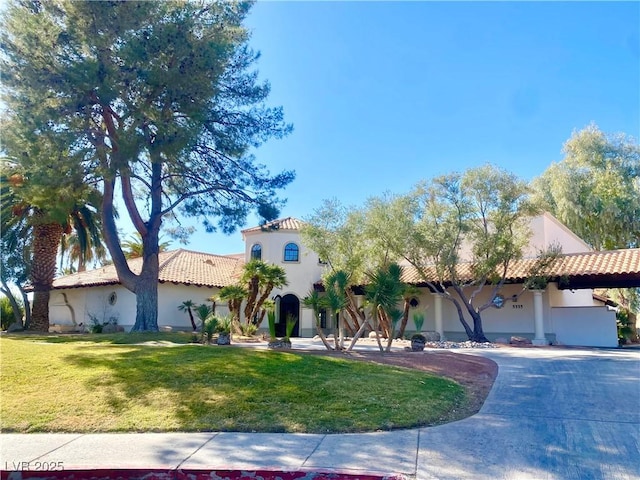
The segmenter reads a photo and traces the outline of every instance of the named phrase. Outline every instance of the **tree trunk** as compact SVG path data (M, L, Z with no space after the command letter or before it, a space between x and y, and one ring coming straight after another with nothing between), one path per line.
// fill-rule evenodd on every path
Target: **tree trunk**
M484 333L483 330L482 322L480 313L477 312L471 308L469 311L473 319L474 327L473 336L469 339L472 341L482 343L489 342Z
M148 235L143 238L144 252L142 270L136 281L136 321L131 331L144 332L149 331L154 332L159 330L158 325L158 289L159 267L157 232L149 229Z
M349 346L347 349L347 352L351 351L357 342L364 332L369 322L365 319L361 324L361 325L357 332L355 333Z
M0 288L0 292L5 295L8 299L11 305L13 313L14 319L14 323L18 323L24 328L20 307L18 303L6 282L3 278L1 281L2 285L2 288Z
M28 295L21 286L19 286L20 292L22 296L23 301L25 318L24 323L24 329L27 330L30 328L32 315L31 314L31 304Z
M45 224L35 224L34 229L34 236L31 278L34 292L32 316L30 330L41 332L48 332L49 326L49 302L51 286L55 277L57 253L63 231L63 226L55 222Z
M482 332L481 321L480 316L473 308L468 302L464 293L462 289L459 285L454 285L453 287L458 296L465 306L471 315L474 321L474 330L477 322L476 317L480 323L480 332ZM463 312L459 302L454 298L448 295L444 297L453 302L459 315L459 319L464 328L466 333L469 340L474 341L475 333L471 329L469 325L464 318ZM483 332L481 336L484 336Z
M150 275L141 276L140 280L137 282L136 293L136 318L135 323L131 331L134 332L145 332L150 331L155 332L159 330L157 321L158 311L158 280Z
M327 339L320 325L320 321L319 316L315 310L314 312L314 321L317 333L327 350L333 351L334 349L330 344Z
M189 315L191 324L194 332L197 330L197 327L192 311L190 307L187 307L187 311ZM214 304L214 316L215 314L215 302Z
M403 338L406 328L408 322L410 307L410 299L405 297L403 307L403 314L401 324L396 338Z

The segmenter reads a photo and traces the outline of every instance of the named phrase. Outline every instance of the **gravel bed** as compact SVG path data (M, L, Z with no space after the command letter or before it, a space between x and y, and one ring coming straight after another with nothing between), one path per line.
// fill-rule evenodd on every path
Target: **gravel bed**
M486 342L483 343L470 341L461 342L439 341L435 342L434 341L430 342L426 342L425 348L452 349L467 348L482 348L486 349L495 348L500 348L497 344Z

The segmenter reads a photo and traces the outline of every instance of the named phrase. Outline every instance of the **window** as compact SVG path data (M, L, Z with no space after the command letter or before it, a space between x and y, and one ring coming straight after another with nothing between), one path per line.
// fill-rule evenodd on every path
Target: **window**
M327 328L327 313L326 309L322 309L319 311L320 323L320 328Z
M117 295L115 291L114 292L110 292L112 293L108 296L108 301L109 305L115 305L117 301Z
M289 243L285 245L284 252L284 262L295 262L299 261L299 247L294 243Z
M416 308L419 304L419 300L416 298L414 297L410 299L409 303L412 308Z
M262 250L262 248L260 244L254 244L251 248L251 259L261 260L262 254L261 256Z

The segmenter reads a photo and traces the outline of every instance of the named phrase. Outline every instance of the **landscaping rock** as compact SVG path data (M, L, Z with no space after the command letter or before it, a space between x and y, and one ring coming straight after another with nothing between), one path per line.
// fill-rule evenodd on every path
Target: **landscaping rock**
M290 340L282 339L277 339L268 343L268 348L273 349L291 349L292 345Z
M172 332L173 328L170 326L162 326L158 329L162 332Z
M509 340L503 337L499 337L494 340L494 343L501 344L509 344Z
M512 336L509 342L509 344L514 345L531 345L532 341L526 337Z
M105 324L102 329L102 333L106 333L104 334L111 333L115 333L117 330L116 325L110 324Z
M217 345L230 345L231 343L231 336L232 335L224 333L220 333L217 339Z
M368 334L368 338L375 339L376 337L376 333L377 332L373 331Z
M428 348L444 348L448 349L469 348L482 348L486 349L493 348L498 348L498 345L488 342L482 343L469 341L461 342L457 342L441 341L439 342L427 342L425 346Z
M429 331L424 333L423 334L427 341L433 342L437 342L441 340L441 337L439 333L434 331Z
M10 324L7 330L8 333L15 332L23 331L23 327L22 323L17 322L13 322L15 323Z

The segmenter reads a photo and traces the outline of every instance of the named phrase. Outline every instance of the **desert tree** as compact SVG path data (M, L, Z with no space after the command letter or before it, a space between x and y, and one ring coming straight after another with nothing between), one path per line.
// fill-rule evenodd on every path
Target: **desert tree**
M623 133L609 134L600 130L594 123L573 133L563 146L564 157L560 162L554 163L539 177L532 181L533 198L541 208L550 212L596 250L608 250L626 248L636 248L640 246L640 146L637 139ZM611 289L609 294L633 316L638 310L640 302L639 288Z
M533 198L541 208L548 211L597 251L624 248L634 248L640 246L640 146L636 140L625 134L606 134L595 125L590 125L572 135L563 146L564 160L551 165L543 174L532 182Z
M534 211L528 200L528 188L526 183L506 171L490 165L486 165L463 172L446 175L419 184L407 195L388 196L370 201L368 208L376 211L368 217L376 219L368 227L369 233L389 247L393 252L414 267L418 274L420 282L428 286L431 291L452 302L456 309L460 321L469 339L480 342L487 341L483 331L481 313L493 305L492 300L505 283L510 265L520 259L529 234L528 221ZM491 291L489 297L480 295L487 285ZM467 322L464 311L472 318L473 326Z

